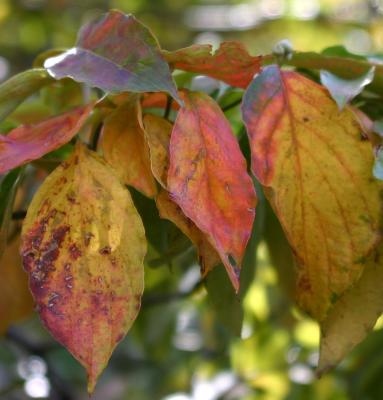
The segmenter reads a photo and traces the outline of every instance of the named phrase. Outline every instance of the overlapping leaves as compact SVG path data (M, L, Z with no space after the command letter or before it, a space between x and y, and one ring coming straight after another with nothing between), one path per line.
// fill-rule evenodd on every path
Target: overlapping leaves
M101 154L88 150L79 140L72 155L46 179L34 197L23 225L21 252L31 291L45 326L87 369L91 392L117 343L124 337L138 313L143 287L143 261L146 250L146 241L142 223L125 184L154 199L161 217L171 221L196 245L203 278L208 276L208 289L218 291L222 281L227 295L230 287L221 270L210 271L222 261L235 290L239 290L241 264L254 225L250 249L251 269L254 263L254 248L263 234L260 218L254 224L256 196L244 157L229 122L216 102L204 93L176 90L170 69L179 69L209 76L246 90L242 105L243 120L249 135L253 174L261 184L290 244L298 267L296 296L300 307L320 322L322 331L320 369L325 369L337 363L356 344L363 339L383 310L381 280L381 183L372 177L373 149L363 133L355 114L345 105L372 80L372 75L353 82L347 90L337 81L327 85L344 110L340 111L325 88L299 74L273 65L260 70L261 57L249 55L239 42L224 42L214 54L210 45L196 45L171 52L161 51L151 32L132 16L113 11L81 29L75 48L45 61L46 70L31 70L0 86L0 119L7 117L26 97L52 81L47 72L57 79L68 77L119 96L103 98L96 106L92 103L31 125L23 125L0 137L0 173L8 172L1 184L1 248L14 249L15 242L8 243L7 228L20 175L20 166L39 159L72 140L88 120L90 129L80 137ZM232 330L238 333L241 327L241 309L234 294L227 303ZM141 114L140 100L144 108L163 108L165 115L177 115L174 122L153 114ZM25 295L25 302L14 315L14 320L29 313L29 299ZM271 250L275 244L267 232L272 230L270 224L265 236ZM291 262L286 242L281 240L290 266ZM17 276L19 270L13 269L8 276ZM171 104L169 95L178 101Z

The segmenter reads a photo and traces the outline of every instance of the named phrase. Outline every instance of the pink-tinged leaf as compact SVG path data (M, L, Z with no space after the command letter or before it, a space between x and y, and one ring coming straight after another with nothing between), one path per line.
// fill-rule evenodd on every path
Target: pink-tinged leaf
M169 166L169 144L173 125L165 119L155 115L147 114L143 119L146 139L149 146L152 172L155 177L164 190L160 190L155 199L160 216L171 221L190 239L197 249L199 262L201 269L201 274L203 277L219 263L220 259L217 253L208 241L205 234L188 218L184 214L180 208L169 196L167 189L167 177Z
M313 317L320 321L324 319L336 300L362 276L367 256L381 240L381 228L382 206L381 197L382 185L372 177L373 153L371 144L364 136L360 124L351 110L347 106L342 113L323 87L293 71L282 71L275 65L266 68L256 77L244 95L242 107L243 118L247 128L250 140L253 172L262 185L292 247L297 263L297 300L300 306Z
M185 93L184 98L185 106L180 109L172 132L170 144L170 165L168 175L168 187L171 197L181 208L185 215L193 221L201 231L205 233L209 241L219 254L235 289L239 289L239 280L240 268L244 252L251 233L255 213L256 197L252 181L246 170L246 162L242 154L229 124L219 106L208 96L202 93Z
M85 107L79 108L66 113L41 122L35 125L24 125L14 129L6 136L0 135L0 174L16 167L37 159L69 142L78 132L82 126L92 110L93 106L90 105Z
M57 79L69 77L75 80L101 89L106 92L117 93L125 91L138 92L151 92L164 91L169 93L178 101L178 95L168 65L161 54L159 46L155 38L149 30L131 15L126 15L118 11L112 11L97 20L90 23L81 29L75 47L58 56L47 59L44 64L50 74Z
M24 267L29 275L29 284L41 318L46 327L59 342L65 346L86 369L88 374L88 390L92 393L98 377L105 367L115 347L127 332L138 314L143 287L144 270L143 261L146 251L146 243L143 225L129 193L108 164L95 153L88 150L82 145L78 145L71 158L60 166L45 180L33 199L23 225L21 251Z
M172 52L163 51L165 58L173 68L206 75L216 79L221 80L234 87L245 88L249 85L255 74L259 72L262 56L250 56L242 43L234 41L222 42L219 49L213 52L211 45L195 45Z

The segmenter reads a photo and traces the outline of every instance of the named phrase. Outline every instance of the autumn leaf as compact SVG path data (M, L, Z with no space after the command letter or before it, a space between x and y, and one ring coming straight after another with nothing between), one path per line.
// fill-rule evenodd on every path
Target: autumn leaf
M250 237L255 214L256 196L252 181L246 170L246 162L242 154L229 124L219 106L206 94L194 92L185 94L184 98L185 106L179 111L170 140L170 163L168 175L168 187L171 199L179 205L186 216L192 220L201 231L205 233L209 241L219 254L234 287L238 292L240 268L246 245Z
M0 135L0 174L16 167L37 159L63 145L72 139L78 132L88 117L92 109L92 105L75 109L66 113L43 121L34 125L23 125L14 129L6 136Z
M146 114L143 119L143 124L145 128L145 134L150 150L151 166L153 174L164 189L159 192L155 200L161 218L167 219L174 223L192 242L196 246L198 253L199 261L201 268L201 273L203 277L210 271L220 262L220 258L205 236L190 219L185 216L180 208L169 196L167 190L167 174L169 166L169 146L172 129L172 124L163 118L150 114Z
M46 60L44 66L54 78L59 79L69 77L79 82L83 82L91 86L97 87L106 92L117 93L125 91L138 92L153 92L164 91L170 93L177 101L179 98L168 65L161 54L157 41L150 31L132 15L127 15L115 10L106 14L99 19L88 24L80 30L77 42L75 47L60 55Z
M382 297L383 285L382 250L381 246L368 260L363 274L359 281L338 300L325 319L321 324L320 355L318 369L318 374L322 374L339 363L356 345L363 341L374 326L378 318L383 313L383 295Z
M25 269L29 275L29 284L43 323L56 339L66 347L88 372L88 391L92 392L98 377L105 367L115 346L126 334L137 315L143 290L143 260L147 249L143 225L129 194L109 166L96 154L86 149L84 145L78 145L71 158L60 166L46 179L33 199L23 225L21 252Z
M169 146L173 125L165 119L152 114L146 114L143 119L143 123L145 131L145 135L150 151L151 168L154 176L163 188L167 189L167 176L169 165Z
M161 108L165 109L168 103L168 96L164 93L147 93L143 95L141 104L143 109L144 108ZM173 101L171 103L171 109L176 110L180 109L179 108L179 104Z
M8 328L13 324L29 316L33 313L33 300L28 287L28 280L26 275L22 268L21 258L19 254L20 237L18 236L10 242L6 248L4 253L0 259L0 269L2 278L0 281L0 335L5 334Z
M312 316L320 321L324 319L334 300L359 279L363 271L366 257L380 241L381 202L380 198L381 186L372 176L373 157L371 144L364 139L361 128L352 112L347 108L341 113L324 88L297 73L290 71L282 71L276 66L269 66L258 75L245 93L242 106L243 117L250 138L252 157L252 170L263 186L293 249L298 266L297 277L297 299L300 306Z
M222 42L219 48L214 53L211 45L194 45L171 52L167 51L163 51L165 58L173 68L197 73L209 76L216 79L221 80L232 86L243 88L245 89L251 81L256 73L260 70L261 56L250 56L242 43L234 41Z
M138 102L133 100L124 104L111 113L106 119L102 129L102 135L101 146L104 157L108 163L112 166L123 183L132 186L149 197L153 197L157 191L155 181L151 171L149 149L145 139L142 127L140 126L141 112Z

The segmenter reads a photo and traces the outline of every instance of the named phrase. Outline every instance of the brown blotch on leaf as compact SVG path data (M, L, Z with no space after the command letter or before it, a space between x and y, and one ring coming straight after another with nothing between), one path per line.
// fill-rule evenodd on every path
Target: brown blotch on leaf
M75 243L72 243L69 248L70 255L73 260L75 260L81 256L82 254L81 250L79 249Z
M105 246L99 250L99 253L103 255L107 255L111 254L111 247L109 246Z

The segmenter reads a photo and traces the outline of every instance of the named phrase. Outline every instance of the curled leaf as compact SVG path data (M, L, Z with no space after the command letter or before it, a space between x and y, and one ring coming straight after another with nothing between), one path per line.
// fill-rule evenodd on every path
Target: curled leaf
M14 129L6 136L0 135L0 174L16 167L37 159L50 152L60 147L69 141L77 134L92 110L92 105L75 109L66 113L43 121L34 125L23 125Z
M250 56L242 43L234 41L222 42L219 49L214 52L211 45L195 45L171 52L163 51L164 56L173 68L197 73L209 76L216 79L221 80L230 85L235 87L246 88L253 78L255 74L259 72L261 63L261 56Z
M149 146L150 152L151 166L153 174L162 187L166 189L167 187L167 176L169 165L169 146L171 134L173 126L170 122L163 118L150 114L146 114L143 119L143 124L145 128L145 135Z
M69 77L75 80L101 89L106 92L117 93L125 91L138 92L150 92L163 91L167 92L177 100L179 99L168 65L161 54L159 46L155 38L149 30L131 15L125 15L118 11L114 10L85 26L80 30L77 42L75 47L58 56L50 58L45 61L44 66L54 78L59 79Z
M41 318L46 327L59 342L63 344L86 369L88 374L88 391L92 392L98 377L105 367L116 345L126 334L138 314L143 287L143 261L146 250L146 243L143 225L129 194L108 165L94 153L79 145L70 159L57 168L44 182L31 203L23 226L21 251L25 270L29 273L29 284Z
M153 197L156 193L156 184L151 171L149 149L145 139L143 130L140 125L141 113L138 102L132 101L124 104L111 113L106 119L102 129L102 137L101 146L105 159L115 170L123 183L132 186L149 197Z
M247 172L246 161L232 132L230 125L218 105L206 94L196 92L184 94L185 106L180 109L173 130L170 142L170 165L168 175L168 187L171 199L175 201L181 208L186 216L192 220L207 237L209 241L217 251L228 273L234 287L238 292L240 267L245 249L250 236L255 214L256 198L254 187L251 179Z
M334 300L359 279L363 271L366 257L375 247L380 240L381 199L381 184L372 178L371 171L373 162L372 145L361 135L362 130L353 113L347 108L341 113L323 88L300 74L290 71L282 71L276 66L269 66L258 75L245 93L242 106L242 112L251 143L252 169L256 177L264 187L267 195L292 247L298 265L297 300L301 307L316 319L323 320Z

